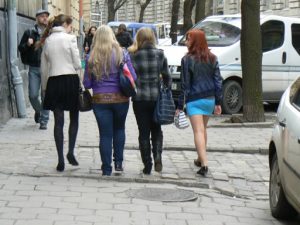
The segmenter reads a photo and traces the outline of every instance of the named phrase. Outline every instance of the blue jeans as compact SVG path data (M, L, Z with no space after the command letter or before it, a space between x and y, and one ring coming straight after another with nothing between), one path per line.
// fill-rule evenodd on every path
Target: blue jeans
M35 112L40 113L40 123L47 124L49 119L49 110L43 110L42 103L40 99L41 80L41 76L40 67L35 67L29 66L29 74L28 72L29 80L29 84L28 89L29 95L29 99L32 106L35 111Z
M100 138L100 142L99 146L101 159L102 163L102 171L103 175L111 175L112 169L111 163L112 161L112 145L114 150L114 158L115 164L123 162L123 154L125 142L125 123L128 111L129 105L129 101L124 103L102 104L94 104L93 109L97 122L99 130Z

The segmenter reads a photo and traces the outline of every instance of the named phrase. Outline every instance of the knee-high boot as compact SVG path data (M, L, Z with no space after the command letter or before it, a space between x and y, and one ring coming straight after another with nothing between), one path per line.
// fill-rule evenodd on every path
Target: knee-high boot
M151 150L150 141L139 141L139 145L141 156L144 166L143 173L146 174L150 174L152 169L152 165Z
M156 137L152 137L152 149L155 166L154 167L155 171L160 172L162 171L162 166L163 168L162 161L162 153L163 137L162 133L159 133Z

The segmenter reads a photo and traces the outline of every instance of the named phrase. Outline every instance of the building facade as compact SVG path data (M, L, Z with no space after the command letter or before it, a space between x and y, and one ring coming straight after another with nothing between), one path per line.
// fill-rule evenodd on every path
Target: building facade
M17 115L16 103L14 86L12 80L13 79L10 70L9 56L8 49L9 45L8 36L8 29L7 0L0 0L0 124L5 122L10 118ZM18 44L24 32L28 27L32 27L35 22L35 14L37 10L42 8L43 0L16 0L17 20L17 26L15 32L17 35ZM79 0L48 0L48 10L51 16L57 15L63 13L72 16L73 20L73 33L79 36ZM20 58L17 63L20 74L22 78L22 83L26 104L29 107L28 90L28 78L27 74L28 66L22 64ZM90 6L91 0L82 0L84 7L88 10ZM18 57L20 56L18 52Z

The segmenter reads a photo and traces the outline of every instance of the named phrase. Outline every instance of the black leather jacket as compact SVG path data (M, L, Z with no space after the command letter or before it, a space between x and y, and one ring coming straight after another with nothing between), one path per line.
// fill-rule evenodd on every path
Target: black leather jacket
M42 48L35 50L34 46L35 42L40 40L40 36L39 34L37 25L33 25L35 26L25 31L23 35L19 45L18 44L18 49L20 52L20 53L25 55L26 60L25 64L30 65L28 66L40 67L41 59ZM32 38L34 41L33 45L29 46L27 44L28 38Z

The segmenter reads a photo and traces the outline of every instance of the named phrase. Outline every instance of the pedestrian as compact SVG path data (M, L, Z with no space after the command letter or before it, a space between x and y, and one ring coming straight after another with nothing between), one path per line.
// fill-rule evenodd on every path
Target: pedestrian
M194 135L194 139L197 152L198 158L194 160L194 164L200 168L197 174L206 175L208 171L208 162L206 154L207 140L207 124L210 116L213 112L218 115L221 114L222 84L222 79L220 73L217 57L208 49L208 47L204 32L199 29L192 29L187 34L186 44L188 51L181 61L181 95L179 95L177 115L183 108L186 102L186 109L192 125Z
M119 68L122 61L126 62L135 80L136 77L128 52L120 47L111 28L106 25L102 25L97 30L95 34L93 45L90 55L86 60L86 67L83 81L85 88L93 90L93 111L97 121L100 137L99 149L102 163L101 167L103 176L110 176L112 172L112 148L113 146L114 169L118 172L123 171L123 156L125 141L125 123L129 106L129 98L123 95L120 88Z
M43 130L47 130L47 125L49 118L49 111L42 108L42 103L43 99L40 100L41 92L41 73L40 68L42 48L35 49L35 45L39 40L46 27L48 22L49 12L46 10L38 10L36 13L36 21L35 25L31 28L26 30L23 35L19 44L18 49L20 51L22 62L27 65L29 65L28 78L28 87L29 99L32 106L35 112L34 117L35 122L40 124L39 129Z
M162 155L163 135L161 125L154 122L153 117L155 107L159 92L159 88L162 75L163 83L170 88L172 80L169 72L167 60L162 50L155 48L156 39L154 33L150 28L142 28L137 32L136 37L135 44L129 48L131 55L133 65L137 75L136 85L137 87L137 95L132 98L133 104L133 108L139 131L139 135L138 139L141 156L144 166L143 173L147 175L151 173L152 167L150 136L151 134L152 150L155 166L154 167L157 172L162 171Z
M42 76L42 90L45 96L44 105L44 109L53 111L54 117L54 137L58 155L58 164L56 168L60 172L64 171L65 166L63 150L64 142L63 128L64 126L64 111L69 111L70 122L68 134L69 134L69 146L67 157L68 162L73 166L77 166L78 163L74 155L74 150L78 129L79 112L78 107L78 98L80 82L78 73L81 68L81 62L77 45L77 40L75 35L70 34L72 30L72 17L61 14L54 17L50 20L39 44L44 45L43 49L41 62Z
M91 49L93 38L95 33L97 29L97 27L95 26L91 26L88 31L88 33L85 38L84 41L83 47L86 54L90 54L89 53Z
M116 38L119 43L121 47L127 48L133 44L133 41L131 36L129 32L128 32L125 24L120 24L118 28L117 35L116 33Z

